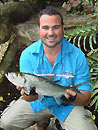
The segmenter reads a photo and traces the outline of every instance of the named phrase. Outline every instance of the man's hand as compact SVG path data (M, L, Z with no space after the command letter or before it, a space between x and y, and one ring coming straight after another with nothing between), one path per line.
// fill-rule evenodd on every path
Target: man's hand
M63 95L68 99L70 98L70 96L71 94L74 98L77 94L77 93L71 90L67 90L66 92L68 92Z
M69 103L76 105L83 105L81 106L87 105L90 101L91 97L91 93L87 91L79 91L83 94L77 94L71 90L67 90L66 92L68 92L64 94L65 98L69 100L70 99L70 95L71 95L76 98L72 101Z
M70 90L67 90L67 94L66 92L65 94L61 96L61 104L66 106L67 105L71 104L74 100L75 102L76 96L77 98L77 93L74 92Z
M33 96L31 95L29 96L24 93L24 98L25 100L31 102L29 101L34 101L38 99L38 94L37 94Z
M21 87L20 86L16 86L16 89L20 90L20 94L23 95L24 95L24 89Z
M24 90L24 88L17 86L16 89L21 90L20 94L21 92L21 95L23 95L25 100L31 102L29 101L34 101L38 99L38 95L37 92L34 96L32 95L27 95Z

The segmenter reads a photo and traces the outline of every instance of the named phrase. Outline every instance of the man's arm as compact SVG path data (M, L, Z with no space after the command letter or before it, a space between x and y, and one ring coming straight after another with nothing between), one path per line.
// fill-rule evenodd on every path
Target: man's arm
M38 99L38 94L37 94L33 96L31 95L29 96L24 93L24 98L25 100L31 102L29 101L34 101Z
M70 90L67 90L67 94L64 95L68 100L70 96L69 95L75 96L76 95L76 99L75 97L75 100L71 102L71 104L78 105L82 105L82 106L86 105L90 102L91 94L90 92L86 91L79 91L83 94L77 94L77 96L76 93Z
M23 89L21 87L17 86L16 89L20 90L21 92L20 91L21 95L23 95L25 100L31 102L29 101L34 101L38 99L38 94L37 93L33 95L29 95L28 97L27 93L26 95Z

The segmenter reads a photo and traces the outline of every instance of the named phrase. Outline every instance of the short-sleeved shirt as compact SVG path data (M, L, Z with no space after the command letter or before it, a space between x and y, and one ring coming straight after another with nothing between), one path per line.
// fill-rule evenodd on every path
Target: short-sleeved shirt
M72 85L76 85L85 81L88 81L84 84L83 84L77 88L81 91L87 91L91 92L92 90L92 88L90 84L90 75L88 63L84 54L84 53L75 46L70 43L64 38L62 38L62 48L58 56L57 57L55 62L53 66L50 63L45 55L44 56L43 45L42 40L39 40L36 42L27 47L22 53L20 59L20 72L28 72L32 74L36 73L37 74L57 74L59 75L66 74L70 77L68 78L60 76L55 76L53 80L57 84L64 86L64 87ZM64 121L66 118L70 113L75 106L76 105L70 104L66 106L57 103L54 97L52 97L44 96L44 97L41 101L38 99L35 101L31 101L30 104L34 112L38 112L46 108L48 108L56 117L62 121Z

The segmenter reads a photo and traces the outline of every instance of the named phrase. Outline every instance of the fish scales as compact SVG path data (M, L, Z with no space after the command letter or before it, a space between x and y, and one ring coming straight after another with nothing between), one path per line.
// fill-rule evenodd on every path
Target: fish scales
M32 74L24 73L16 72L18 73L13 72L9 72L11 73L5 74L5 75L9 81L15 85L16 86L18 86L26 88L30 86L30 87L34 87L36 88L36 92L40 95L47 96L52 96L57 97L62 95L65 94L67 89L69 89L75 91L76 93L80 93L81 94L77 88L79 86L88 81L86 81L75 86L63 86L59 85L54 82L42 77L40 77L36 75Z

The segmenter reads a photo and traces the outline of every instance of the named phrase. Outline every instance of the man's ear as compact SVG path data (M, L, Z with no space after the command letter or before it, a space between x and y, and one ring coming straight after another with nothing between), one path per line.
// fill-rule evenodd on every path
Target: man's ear
M64 25L63 27L63 37L64 35Z

